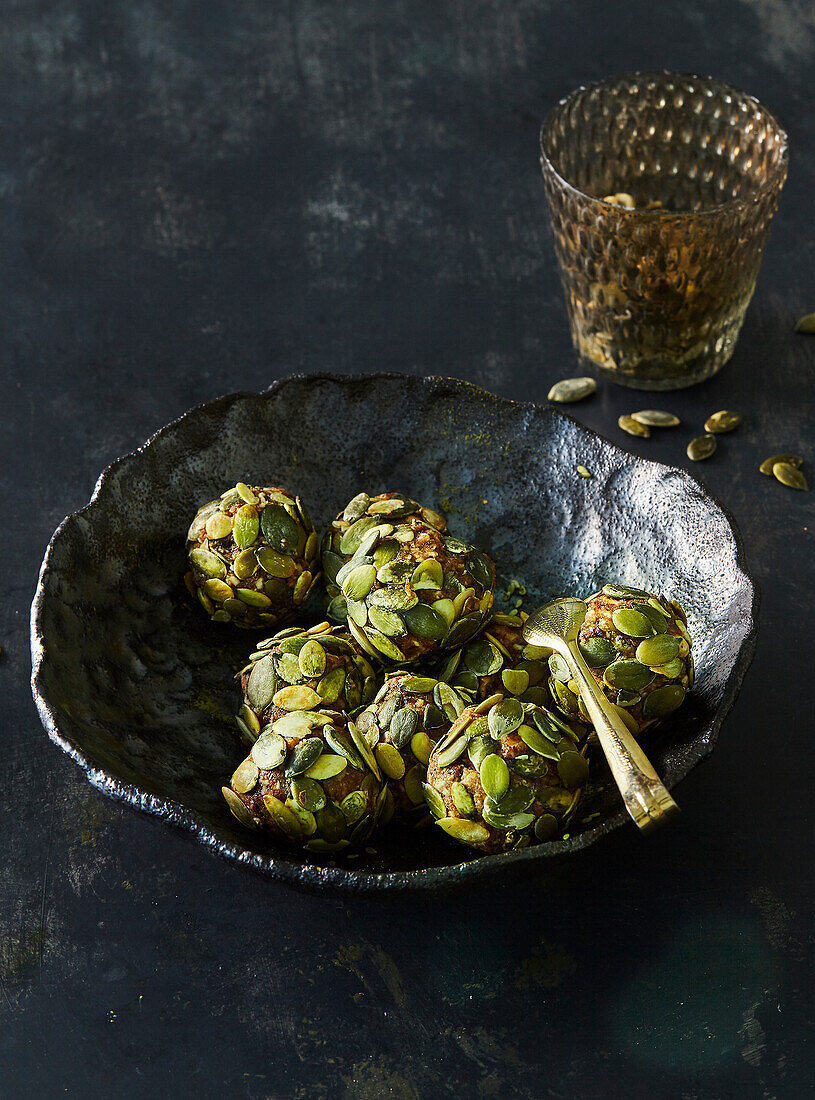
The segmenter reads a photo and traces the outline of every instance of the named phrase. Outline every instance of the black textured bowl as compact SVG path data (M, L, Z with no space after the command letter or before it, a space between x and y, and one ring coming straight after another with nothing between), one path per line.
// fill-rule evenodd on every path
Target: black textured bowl
M553 408L511 402L454 379L382 375L359 377L316 375L285 379L263 394L233 394L192 410L102 473L90 504L61 523L47 550L32 610L32 687L43 723L51 738L81 765L99 790L188 830L223 855L281 881L317 889L388 890L449 884L583 848L627 820L614 790L601 791L591 808L602 815L587 825L576 824L569 840L499 855L472 857L436 829L384 831L375 838L377 854L333 866L306 854L280 851L261 835L245 831L231 818L219 790L242 755L232 717L238 701L232 673L249 653L252 636L206 620L183 586L185 532L195 507L237 480L288 486L302 494L318 527L360 490L400 489L449 513L451 530L491 552L506 580L513 575L528 585L528 608L558 593L589 594L606 578L657 589L680 600L688 613L698 667L698 681L684 708L648 739L647 752L670 788L712 751L721 722L732 705L754 648L757 590L744 568L739 537L726 513L688 473L631 456ZM578 476L578 463L593 470L591 480Z

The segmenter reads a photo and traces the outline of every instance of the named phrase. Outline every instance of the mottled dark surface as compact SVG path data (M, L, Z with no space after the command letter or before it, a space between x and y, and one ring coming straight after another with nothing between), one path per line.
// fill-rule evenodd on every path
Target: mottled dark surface
M679 601L687 616L699 675L686 705L649 742L651 760L669 789L710 753L754 652L757 594L743 567L742 550L727 518L698 482L675 468L643 461L604 441L553 406L511 402L455 379L392 374L362 377L315 374L285 379L261 395L230 395L194 409L104 472L90 504L61 525L48 550L32 612L32 684L43 722L54 740L85 768L92 783L112 796L188 829L220 853L286 883L354 892L448 887L580 850L627 820L616 789L601 766L565 841L477 860L437 830L387 829L349 863L286 850L237 824L221 798L221 787L244 754L232 716L239 703L234 678L253 648L247 634L208 622L181 582L184 538L192 500L210 499L224 486L262 474L301 495L319 530L364 486L373 494L394 485L449 516L449 532L485 550L498 565L497 607L509 611L508 585L524 584L529 611L560 593L594 593L610 578L619 578ZM310 624L323 614L316 595L299 622ZM577 472L581 462L593 471L587 480Z
M5 6L0 34L2 313L5 355L2 454L9 591L0 605L0 670L6 698L0 813L4 859L0 907L0 1095L330 1097L542 1096L803 1097L812 1074L811 625L813 498L774 485L755 471L764 455L789 448L813 457L815 341L792 334L797 315L814 308L812 220L815 18L804 0L692 0L644 3L304 4L18 3ZM665 66L710 72L755 93L790 131L791 166L757 292L733 361L714 382L664 400L689 426L642 442L620 436L616 415L658 403L606 386L577 415L637 453L677 463L707 411L738 407L746 422L698 472L736 515L764 596L757 656L713 758L682 785L682 820L648 841L625 831L543 878L453 898L433 915L425 902L343 902L291 894L217 860L183 836L109 803L42 733L28 690L27 610L44 547L58 520L87 501L99 470L191 405L230 390L258 389L292 370L397 371L461 375L509 397L544 399L550 382L574 371L537 168L537 124L550 103L580 82L624 69Z

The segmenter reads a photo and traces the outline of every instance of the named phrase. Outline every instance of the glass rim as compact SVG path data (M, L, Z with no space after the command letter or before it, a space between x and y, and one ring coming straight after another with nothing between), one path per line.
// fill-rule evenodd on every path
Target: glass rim
M560 99L547 114L540 127L539 140L541 163L569 192L601 207L644 218L695 218L719 214L752 206L772 190L780 191L786 179L789 159L788 135L773 113L754 96L718 78L684 71L664 70L641 70L624 72L582 85ZM766 180L758 185L754 193L747 198L737 198L691 211L674 211L663 209L628 208L589 194L566 179L555 165L546 147L547 129L560 111L584 92L629 80L644 80L664 77L702 81L709 85L751 101L763 114L782 140L778 164Z

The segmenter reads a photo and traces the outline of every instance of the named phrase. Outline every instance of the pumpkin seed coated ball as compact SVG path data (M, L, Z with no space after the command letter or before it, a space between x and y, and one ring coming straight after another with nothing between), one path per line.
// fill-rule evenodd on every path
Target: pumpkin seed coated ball
M318 539L302 501L281 488L265 488L240 483L198 510L188 530L187 547L190 570L184 577L191 596L198 599L212 621L233 623L244 628L267 628L289 620L307 599L319 575L319 554Z
M324 622L312 628L290 627L259 643L249 662L239 673L244 701L236 720L244 741L250 745L269 720L269 713L275 707L291 709L352 711L369 702L375 694L378 687L373 666L345 629Z
M560 837L578 804L580 789L588 777L588 765L570 728L551 712L532 703L525 704L515 697L496 694L475 707L466 709L437 744L429 761L425 798L437 825L456 840L490 854Z
M458 648L477 633L490 613L494 598L495 569L491 560L479 550L446 534L446 521L442 515L392 491L371 497L363 492L352 500L330 526L323 541L323 567L329 599L327 614L336 621L347 621L348 629L367 653L380 662L395 665L412 664Z
M221 789L232 814L246 827L265 831L280 841L321 854L333 854L365 843L376 827L387 819L389 794L374 756L350 716L341 712L272 707L268 720L247 757L234 772L229 786Z
M466 706L465 699L448 685L430 676L420 675L407 671L389 676L373 703L357 716L356 723L371 748L390 789L397 813L410 814L416 811L426 812L423 789L430 755L436 743Z
M693 686L694 666L685 613L677 602L643 590L608 583L587 601L588 612L578 638L580 649L598 683L635 735L654 725L681 706L687 691ZM550 659L550 691L563 714L588 721L579 690L562 658L555 654Z
M522 628L527 617L522 611L511 614L495 614L487 624L482 633L468 643L447 663L441 666L439 674L460 691L468 693L472 702L478 702L497 692L513 695L525 702L547 705L551 702L547 685L549 670L547 660L552 651L547 647L537 647L526 642L522 636Z

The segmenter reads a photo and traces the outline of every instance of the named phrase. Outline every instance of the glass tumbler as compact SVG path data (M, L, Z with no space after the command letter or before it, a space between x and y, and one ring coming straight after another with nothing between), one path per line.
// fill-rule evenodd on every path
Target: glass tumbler
M679 389L710 377L730 358L755 286L762 254L787 170L787 136L772 115L754 98L711 78L665 72L628 74L582 88L556 105L541 129L541 162L573 342L580 357L602 374L623 385L641 390Z

